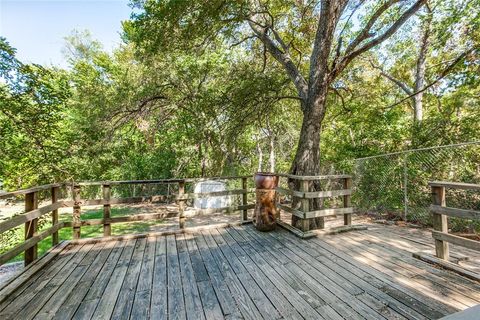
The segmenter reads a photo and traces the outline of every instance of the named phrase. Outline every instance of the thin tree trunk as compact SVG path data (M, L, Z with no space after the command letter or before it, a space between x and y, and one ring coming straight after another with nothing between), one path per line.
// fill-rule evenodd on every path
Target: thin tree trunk
M263 156L263 152L260 146L259 140L257 138L256 142L256 146L258 155L258 165L257 172L262 172Z
M270 168L270 172L275 172L275 152L274 148L275 144L274 143L275 137L272 133L270 136L270 152L269 156Z
M423 25L420 46L416 66L415 79L414 92L420 92L414 96L414 123L417 125L421 123L423 119L423 96L424 92L420 90L423 89L425 85L425 79L426 59L428 51L429 45L430 29L431 19L432 19L430 10L427 5L427 12L428 16L426 18Z
M270 172L275 172L275 148L274 150L275 144L275 135L273 131L271 129L269 119L268 121L268 117L266 122L269 138L269 145L270 149L269 156Z

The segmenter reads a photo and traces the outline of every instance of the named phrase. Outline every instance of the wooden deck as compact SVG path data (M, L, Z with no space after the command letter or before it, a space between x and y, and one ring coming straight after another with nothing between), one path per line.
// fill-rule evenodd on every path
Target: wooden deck
M367 230L303 240L281 229L268 233L259 233L251 225L204 230L196 233L65 245L58 254L41 268L42 259L32 265L28 270L40 269L0 304L0 319L147 319L263 319L425 319L435 319L480 303L480 284L412 258L411 252L432 250L432 238L422 238L416 233L405 234L406 228L373 225Z

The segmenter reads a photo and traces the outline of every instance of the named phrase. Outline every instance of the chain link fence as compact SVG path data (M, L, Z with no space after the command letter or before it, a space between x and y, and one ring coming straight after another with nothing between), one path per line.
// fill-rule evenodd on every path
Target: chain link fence
M408 221L428 225L432 224L428 208L431 203L431 192L427 182L435 180L476 183L480 183L480 141L466 143L425 148L356 159L350 162L349 166L354 175L354 182L355 192L352 200L360 212L367 213L381 214L394 219L402 219ZM447 190L447 206L480 210L480 192ZM460 220L455 227L462 228Z

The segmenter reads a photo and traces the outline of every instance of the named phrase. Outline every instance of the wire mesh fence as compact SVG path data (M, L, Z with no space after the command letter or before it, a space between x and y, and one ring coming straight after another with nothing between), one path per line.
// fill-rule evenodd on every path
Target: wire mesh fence
M352 199L360 212L387 214L407 221L430 225L430 215L428 209L431 202L431 192L427 182L434 180L476 183L480 183L480 141L466 143L433 147L356 159L350 162L349 166L354 175L354 185L355 191ZM466 192L451 190L446 192L448 206L470 209L480 209L480 194L476 192Z

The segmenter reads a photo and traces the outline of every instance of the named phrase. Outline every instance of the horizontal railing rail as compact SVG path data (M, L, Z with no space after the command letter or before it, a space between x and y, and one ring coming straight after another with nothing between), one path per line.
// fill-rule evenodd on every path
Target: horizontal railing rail
M175 201L178 205L178 213L179 225L181 229L185 228L186 212L192 215L196 215L216 213L232 213L238 211L242 213L240 219L244 221L248 220L248 210L254 208L254 203L249 205L247 195L255 191L255 189L248 188L248 179L253 177L251 174L242 176L226 176L203 178L140 180L108 181L91 181L59 183L44 185L16 191L1 193L0 198L7 198L25 196L25 212L0 222L0 234L23 225L25 229L25 237L24 241L0 255L0 265L7 262L21 253L25 252L24 259L26 265L35 260L38 254L38 243L48 237L52 235L52 247L59 243L58 231L63 228L71 228L73 240L80 239L81 227L103 225L103 236L111 236L111 224L158 220L165 218L165 213L137 214L125 216L111 216L111 205L124 204L130 204L170 200ZM111 186L130 185L153 185L175 184L179 186L176 193L167 195L159 194L118 198L112 198ZM196 183L211 180L220 181L241 180L241 188L223 191L185 193L185 184L190 183ZM188 200L202 199L209 197L220 197L223 196L240 196L240 204L233 203L225 207L187 210L186 204ZM103 217L99 219L81 219L82 208L89 206L103 206ZM101 187L102 197L91 199L81 197L82 188L96 186ZM58 222L58 211L62 208L73 208L72 221ZM38 231L38 219L50 213L52 214L52 224L50 228ZM39 208L38 194L47 190L51 191L51 203ZM60 188L71 188L71 199L58 200Z
M283 177L295 180L304 181L325 180L333 180L338 179L351 178L351 175L328 175L308 176L294 175L290 174L280 173L274 173L280 177Z
M170 200L176 202L178 206L178 221L180 230L185 228L187 214L192 215L241 212L240 221L248 221L248 211L256 206L248 201L248 194L255 192L255 188L248 188L248 180L252 179L253 175L241 175L239 176L225 176L201 178L184 178L140 180L100 181L89 181L54 183L15 191L1 193L0 198L24 197L25 207L24 213L16 215L0 223L0 234L24 225L25 232L24 241L0 255L0 264L4 264L23 252L26 265L37 259L39 242L52 235L52 246L59 244L59 230L69 227L72 231L72 238L76 240L81 238L81 228L87 226L103 226L103 236L112 236L112 224L160 220L166 217L164 213L135 214L123 216L111 216L111 206L121 204L132 204ZM320 199L334 197L343 197L344 208L327 208L316 210L309 210L308 205L303 205L300 209L289 207L279 202L279 208L289 212L305 220L316 217L324 217L332 215L344 215L346 224L351 224L351 214L354 209L350 207L351 185L351 177L347 175L301 176L278 173L279 177L297 180L302 187L298 190L276 188L279 194L295 197L304 204L313 199ZM112 187L124 185L138 185L142 186L159 185L168 185L168 194L151 194L142 196L120 197L112 197ZM237 196L239 200L224 207L203 209L195 208L187 208L187 201L212 197L228 197ZM211 180L224 182L238 180L230 185L233 189L221 191L197 192L187 192L187 185ZM314 182L320 180L336 180L343 181L344 188L340 190L327 190L317 191L311 190L307 187ZM91 206L103 206L102 217L95 219L84 219L81 214L82 208ZM71 221L65 221L59 222L59 210L63 208L72 208ZM51 213L51 226L43 230L38 229L39 219ZM89 187L101 187L101 197L88 198ZM52 202L39 206L39 194L43 194L50 192ZM60 189L70 190L69 198L59 199ZM170 185L174 186L174 191L170 194ZM141 190L152 190L143 186ZM87 189L86 194L81 190Z
M27 189L18 190L9 192L0 192L0 199L2 199L14 197L20 195L24 195L32 193L46 190L50 190L53 188L58 187L62 187L66 185L66 183L53 183L55 184L50 184L32 187Z
M291 196L296 201L291 201L291 205L286 205L278 201L277 205L279 209L283 210L301 219L301 231L309 231L309 219L316 218L324 218L330 216L344 215L344 225L351 226L351 216L355 209L351 206L352 184L352 177L349 175L335 175L313 176L298 176L286 174L279 174L280 177L296 180L298 180L299 189L291 189L291 186L296 184L289 184L289 189L278 187L275 190L281 195ZM336 198L337 197L342 197L342 203L343 207L339 208L324 208L312 210L310 201L316 199ZM342 184L342 189L328 190L313 190L315 182L319 182L323 180L339 180Z
M65 226L63 223L58 221L58 209L69 205L64 202L58 200L60 189L66 184L60 183L53 184L45 185L17 191L4 193L1 197L8 197L21 195L25 195L24 204L25 202L25 213L14 216L7 220L0 222L0 233L10 230L24 224L25 235L24 242L16 246L0 255L0 265L5 263L24 251L24 260L26 265L37 259L38 251L38 243L47 237L52 236L52 247L59 243L58 231ZM52 226L46 230L42 230L39 234L37 227L39 218L49 213L52 215ZM51 204L38 208L38 192L48 190L51 192Z
M433 218L433 227L432 236L435 240L435 245L436 257L449 261L449 243L464 247L473 250L480 251L480 241L478 241L454 235L448 233L448 221L447 217L453 217L471 220L480 220L480 211L474 210L456 208L447 206L446 201L446 189L475 190L480 190L480 185L476 184L441 181L433 181L428 183L431 188L433 202L430 208Z

